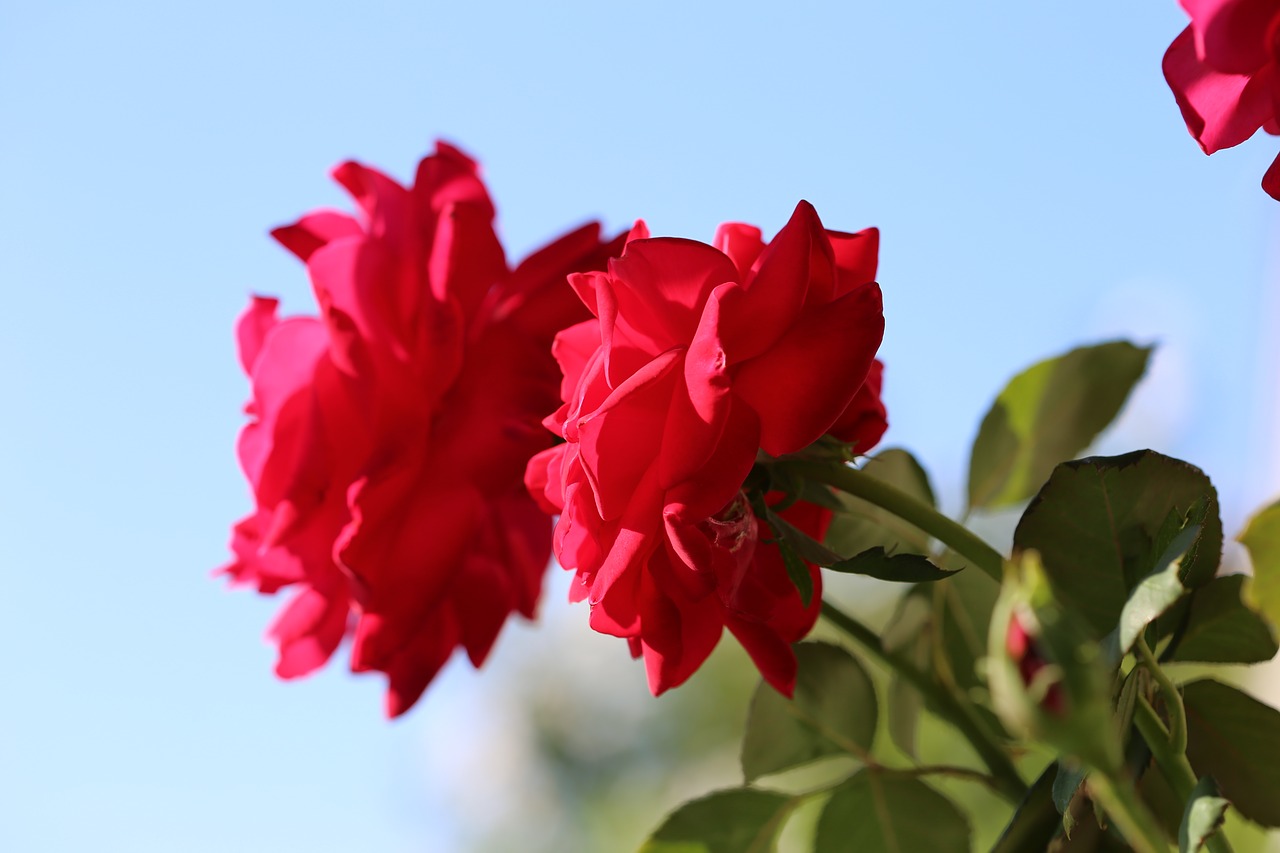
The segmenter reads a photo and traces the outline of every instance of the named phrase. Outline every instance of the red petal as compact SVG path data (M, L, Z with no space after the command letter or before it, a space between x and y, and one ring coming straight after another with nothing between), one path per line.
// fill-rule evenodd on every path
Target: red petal
M620 234L607 244L599 242L599 224L591 223L561 237L523 260L511 275L495 312L495 318L514 316L521 328L541 339L549 339L561 330L587 319L590 313L566 283L568 275L572 273L604 269L609 258L618 256L622 250L626 234Z
M875 281L878 263L879 231L875 228L868 228L853 234L828 230L826 234L833 250L837 271L836 296L841 296L866 283Z
M386 240L396 253L412 252L415 240L412 198L410 191L379 171L354 161L347 161L334 168L331 173L333 178L349 192L365 216L368 234L376 239Z
M887 428L887 410L881 397L883 382L883 363L876 358L872 364L866 380L844 412L829 431L834 437L853 446L856 453L865 454L878 444Z
M305 215L296 223L275 228L270 232L272 237L305 263L315 251L332 241L341 238L363 234L360 224L349 215L335 211L322 210Z
M722 434L729 414L731 381L728 370L726 356L718 338L720 298L726 289L737 289L737 284L725 284L713 290L685 359L681 378L674 383L665 425L660 460L660 481L663 488L668 488L688 478L707 462Z
M428 266L432 292L436 299L442 302L452 298L459 300L462 316L468 321L476 315L479 306L493 288L505 279L508 273L504 251L492 226L492 213L480 205L454 203L445 208L439 216L434 240L430 248ZM429 336L436 330L426 326L422 334Z
M821 259L814 265L815 255L823 252L826 239L821 223L811 205L803 201L798 204L789 221L759 256L754 273L741 288L727 288L720 291L720 313L718 333L731 366L746 361L769 349L795 322L805 304L813 273L822 269Z
M714 287L737 279L737 269L724 254L703 243L677 238L656 238L630 242L621 257L610 261L609 270L620 316L634 333L634 342L652 356L676 346L686 346L691 341L698 326L704 305Z
M323 593L316 589L308 588L297 595L278 616L268 631L268 636L279 644L279 658L274 670L279 678L288 679L304 676L324 665L336 649L345 633L349 615L349 605L345 594L336 588Z
M1212 69L1197 58L1192 30L1189 26L1172 43L1164 56L1163 69L1166 80L1173 91L1189 130L1207 154L1239 144L1247 139L1272 117L1274 109L1269 92L1272 69L1268 66L1263 73L1252 75L1226 74Z
M734 380L734 393L756 410L761 422L761 447L773 456L800 451L829 430L846 408L865 380L883 335L884 324L880 291L876 284L867 284L829 304L807 311L767 353L740 366Z
M731 616L727 620L727 627L743 646L760 672L764 680L780 693L789 698L793 696L798 669L798 665L791 643L783 639L767 625Z
M242 467L261 504L272 505L290 490L290 483L301 465L304 452L315 452L321 443L314 434L318 427L314 401L308 394L317 366L326 354L327 342L323 326L313 318L291 318L277 324L265 340L254 362L252 381L254 421L245 426L238 439L237 450Z
M715 596L696 598L686 595L682 587L669 576L670 572L665 551L659 551L650 562L650 570L641 579L641 642L649 687L655 696L686 681L710 655L723 632L724 615Z
M695 523L720 511L730 502L741 488L755 461L760 443L760 421L752 407L741 400L733 398L722 434L712 454L704 465L684 481L667 490L665 513L683 524Z
M1222 73L1247 74L1254 72L1269 61L1268 41L1273 23L1280 13L1274 0L1179 0L1192 19L1192 28L1196 31L1196 54L1208 65Z
M484 498L466 483L434 483L418 462L399 460L397 466L356 482L347 494L352 519L334 546L340 563L348 568L361 588L358 596L365 614L379 616L379 630L362 628L352 654L355 669L382 669L419 631L430 613L439 606L454 581L459 563L464 559L485 517Z
M731 259L737 268L739 275L737 281L745 281L765 245L759 227L743 223L730 222L719 225L715 234L712 245Z
M478 205L485 211L488 218L493 219L494 208L482 181L475 161L459 149L442 141L437 141L435 153L422 159L417 168L412 192L419 221L429 223L449 205L459 203Z
M563 483L560 476L566 445L560 444L535 455L530 459L526 470L524 482L530 494L543 512L549 515L559 513L563 508Z
M264 344L267 334L278 324L277 311L279 301L273 298L253 296L249 307L241 315L236 324L237 351L241 365L246 375L252 377L253 367Z
M594 320L588 320L565 329L557 334L551 347L551 351L559 366L563 377L560 388L561 399L567 403L572 402L587 366L597 354L601 344L599 323Z
M1280 156L1271 165L1266 172L1262 181L1262 186L1267 193L1273 198L1280 200Z
M595 495L599 516L606 520L617 518L629 504L641 480L657 460L673 386L684 353L672 350L656 358L629 378L612 393L598 410L584 417L578 424L580 458Z

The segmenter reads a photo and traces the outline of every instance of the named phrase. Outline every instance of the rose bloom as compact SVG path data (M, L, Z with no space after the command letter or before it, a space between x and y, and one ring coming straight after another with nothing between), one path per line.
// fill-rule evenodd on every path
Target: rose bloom
M284 679L304 675L324 664L347 634L352 635L352 670L381 672L388 676L387 713L394 717L411 707L455 649L461 647L478 667L511 612L533 617L550 552L551 524L523 489L522 476L528 458L552 444L539 419L555 405L559 374L548 349L555 332L588 316L564 279L569 272L599 268L622 244L601 245L595 223L565 235L511 269L493 227L494 209L472 159L444 143L420 163L411 188L353 161L337 166L332 175L355 198L359 216L320 210L272 234L307 265L321 316L278 319L276 299L255 298L237 326L239 354L253 391L237 453L255 495L257 510L234 527L233 560L222 572L267 594L290 586L295 592L268 632L280 650L275 672Z
M590 601L593 629L628 639L633 655L644 658L650 688L655 695L686 680L710 654L726 627L740 640L770 684L789 696L795 687L796 661L791 645L810 631L820 610L819 569L809 566L816 594L805 606L764 523L755 517L743 486L761 450L774 457L802 450L828 432L867 451L887 427L879 397L881 373L874 356L883 335L881 296L875 277L879 233L872 228L852 235L824 230L813 207L801 201L789 222L767 246L754 226L727 223L718 230L713 246L674 237L649 239L643 223L637 224L621 257L609 262L607 271L573 275L568 279L595 317L558 334L553 349L564 375L560 388L563 405L544 423L565 441L531 459L525 480L548 512L560 512L554 547L562 565L576 572L571 597ZM781 513L790 523L820 541L831 518L827 509L800 501Z
M1277 111L1280 93L1280 0L1179 0L1193 21L1167 49L1163 62L1164 75L1174 93L1188 128L1207 154L1242 143L1262 127L1272 134L1280 133ZM1274 198L1280 199L1280 157L1276 158L1262 180L1263 188Z

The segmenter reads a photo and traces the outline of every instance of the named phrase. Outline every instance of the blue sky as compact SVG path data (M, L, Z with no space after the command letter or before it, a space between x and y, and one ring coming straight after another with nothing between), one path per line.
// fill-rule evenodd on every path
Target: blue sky
M6 168L0 201L0 278L8 320L0 337L2 642L10 650L0 713L0 849L19 851L420 850L448 844L450 817L432 806L434 756L446 752L459 709L483 707L485 680L455 666L405 722L383 722L378 679L353 679L337 667L305 683L275 683L262 633L276 603L220 588L208 572L224 561L228 528L250 505L232 450L247 389L233 355L231 325L251 291L279 294L294 312L312 307L304 271L265 232L315 206L346 204L326 171L353 156L406 179L436 136L456 142L482 160L512 258L587 217L618 229L643 216L655 233L709 238L720 220L746 220L776 231L801 197L813 202L829 228L881 227L890 442L915 449L956 507L969 443L989 399L1016 369L1079 342L1123 334L1164 342L1151 381L1105 446L1116 451L1148 444L1206 467L1222 491L1229 530L1280 488L1277 346L1262 330L1280 319L1279 207L1257 185L1277 146L1266 136L1206 159L1187 134L1158 68L1162 52L1186 21L1176 4L894 3L367 3L117 3L9 4L0 25L0 153ZM585 617L552 594L543 609L565 613L586 634Z

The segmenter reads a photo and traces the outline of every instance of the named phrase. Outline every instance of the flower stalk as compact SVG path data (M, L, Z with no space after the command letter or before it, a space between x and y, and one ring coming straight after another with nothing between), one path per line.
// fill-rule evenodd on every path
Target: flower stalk
M967 528L899 489L860 470L843 465L796 459L783 462L791 472L814 481L821 482L869 502L899 517L940 541L997 582L1002 580L1004 556Z

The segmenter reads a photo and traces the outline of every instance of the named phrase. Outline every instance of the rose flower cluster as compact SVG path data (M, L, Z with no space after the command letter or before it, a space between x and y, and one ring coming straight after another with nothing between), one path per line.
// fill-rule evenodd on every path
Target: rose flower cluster
M234 528L228 577L263 592L294 591L268 632L279 648L278 676L299 677L323 665L349 635L352 670L386 673L390 716L410 708L458 647L479 667L511 613L533 618L551 550L575 576L570 597L589 600L591 628L627 639L655 694L684 682L706 659L726 628L743 644L770 685L790 695L797 664L791 646L810 631L819 613L820 593L805 603L757 506L778 499L745 486L758 460L800 452L828 434L866 453L887 428L877 359L884 323L876 273L878 232L829 232L806 201L770 243L748 224L721 225L712 244L650 236L641 222L624 238L602 242L596 224L577 229L511 267L493 228L494 208L472 159L441 143L407 188L371 168L346 162L332 173L355 200L359 216L320 210L272 233L307 266L320 316L279 319L275 299L255 297L238 325L239 352L253 390L238 450L257 508ZM817 504L791 500L777 514L820 542L831 513ZM814 588L821 589L817 566L808 565Z
M1179 0L1193 22L1170 44L1163 61L1164 75L1174 93L1188 128L1207 155L1242 143L1261 128L1274 135L1280 132L1280 0ZM1280 157L1276 158L1266 173L1261 185L1273 198L1280 199Z

